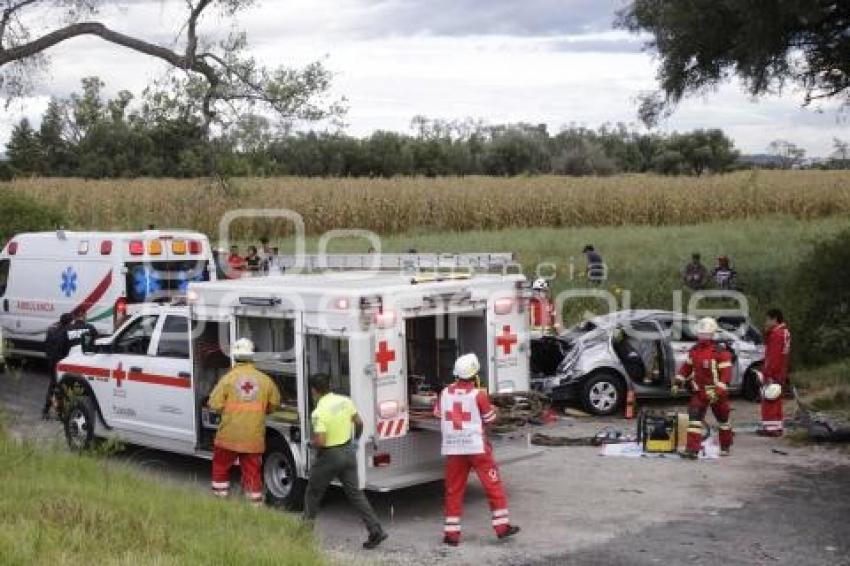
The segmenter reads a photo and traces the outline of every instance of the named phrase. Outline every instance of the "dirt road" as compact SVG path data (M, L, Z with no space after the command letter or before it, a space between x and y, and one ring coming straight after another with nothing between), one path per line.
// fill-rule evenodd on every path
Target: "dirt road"
M343 563L424 564L577 564L686 564L760 565L765 564L850 565L850 454L840 449L804 446L758 437L741 427L732 458L692 463L675 458L638 460L601 457L597 448L547 448L539 458L503 467L502 474L508 488L512 517L524 530L514 541L498 543L489 530L486 500L475 479L467 495L463 545L455 550L440 545L442 487L436 484L371 497L392 538L375 554L358 549L365 533L338 492L330 493L317 526L324 546ZM62 443L59 423L38 421L47 376L42 372L27 371L1 377L0 403L14 433L47 442ZM209 476L208 462L131 447L117 458L163 478L207 488ZM620 419L566 418L545 432L573 436L587 436L608 425L630 431L634 424ZM740 424L756 422L756 406L736 401L733 419Z

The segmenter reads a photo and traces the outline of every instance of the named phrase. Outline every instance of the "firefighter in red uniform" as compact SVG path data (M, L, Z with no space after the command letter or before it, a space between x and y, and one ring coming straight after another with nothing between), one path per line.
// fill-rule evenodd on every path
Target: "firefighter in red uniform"
M760 377L762 382L761 397L761 409L762 427L757 431L759 435L776 437L783 436L783 390L787 383L791 343L790 331L785 323L783 313L777 309L770 309L767 314L765 337L765 355L763 369Z
M536 330L540 330L545 333L555 330L555 308L549 295L549 286L547 281L541 278L537 278L532 285L532 296L529 301L529 306L531 327Z
M442 453L445 457L445 514L444 543L456 547L461 539L461 520L465 491L470 470L474 468L488 498L492 516L492 524L499 540L518 534L520 528L510 523L507 500L496 463L493 458L491 446L484 433L484 426L495 421L496 415L486 392L475 387L480 365L476 354L466 354L457 359L454 368L456 382L443 390L434 409L435 416L441 419L442 441Z
M732 443L733 434L730 422L730 406L728 396L728 386L731 380L732 371L732 356L730 352L717 344L714 340L718 327L716 320L709 318L703 318L697 322L698 343L691 349L688 359L676 375L674 387L687 386L692 393L689 405L689 421L686 450L681 454L684 458L697 459L700 451L703 435L703 422L708 408L711 408L719 424L719 437L722 456L729 456Z

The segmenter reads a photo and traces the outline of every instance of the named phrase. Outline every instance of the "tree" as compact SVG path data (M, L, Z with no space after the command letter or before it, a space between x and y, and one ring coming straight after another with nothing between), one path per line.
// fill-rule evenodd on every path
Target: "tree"
M65 117L62 102L52 97L42 118L38 136L43 155L43 162L41 170L42 175L67 176L71 174L76 164L75 157L64 137L65 129Z
M789 169L800 165L805 155L805 150L799 147L795 144L786 140L779 139L771 142L768 147L768 151L779 159L783 169Z
M70 39L82 36L94 36L112 44L164 61L180 76L174 81L188 97L196 98L205 133L213 121L226 123L235 116L254 109L269 110L284 120L313 120L340 115L344 110L340 103L324 100L330 85L330 74L319 61L298 69L284 67L270 69L263 67L249 54L246 35L237 29L221 42L213 42L201 33L204 16L216 10L224 19L231 19L252 4L254 0L185 0L185 10L180 36L165 46L145 38L141 29L136 36L115 31L100 20L112 2L108 0L0 0L0 90L10 99L32 91L38 71L47 66L46 54L53 47ZM144 30L155 36L157 30Z
M843 0L634 0L619 13L614 26L650 36L647 47L658 54L660 61L658 77L661 92L643 95L639 115L649 126L670 112L680 100L690 94L698 94L736 75L743 80L749 93L754 96L775 92L790 82L804 89L806 103L819 99L839 98L850 104L850 2Z
M9 161L13 168L24 173L38 173L41 169L42 157L42 153L37 134L31 126L28 119L24 118L12 130L9 142L7 144L7 150Z
M834 137L833 142L834 151L833 156L833 160L839 162L838 165L843 168L846 168L848 164L848 158L850 158L850 142Z

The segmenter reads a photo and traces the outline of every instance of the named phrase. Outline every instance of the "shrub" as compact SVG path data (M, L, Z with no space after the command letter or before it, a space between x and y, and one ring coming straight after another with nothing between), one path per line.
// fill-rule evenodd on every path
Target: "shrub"
M6 190L0 190L0 241L4 241L21 232L47 230L54 229L61 225L63 217L57 208L42 203L22 193L17 193Z
M809 256L801 262L788 292L791 296L786 299L786 303L793 305L793 327L795 339L795 354L801 362L813 364L821 364L845 357L850 349L850 255L850 229L832 239L816 244Z

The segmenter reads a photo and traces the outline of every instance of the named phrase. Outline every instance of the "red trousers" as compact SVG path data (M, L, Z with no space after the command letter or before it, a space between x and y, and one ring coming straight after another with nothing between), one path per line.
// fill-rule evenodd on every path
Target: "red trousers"
M463 510L464 499L469 473L471 469L475 470L488 498L492 516L492 524L498 536L509 530L510 523L506 497L497 466L492 455L492 447L487 443L483 454L471 455L451 455L446 457L445 468L445 522L444 533L446 538L450 540L459 541L461 534L461 518Z
M230 480L230 470L238 459L241 469L241 482L243 491L248 499L256 503L261 503L263 499L263 487L261 474L262 454L237 453L220 447L215 447L212 464L212 490L217 496L225 497L229 494Z
M699 452L702 446L703 428L703 421L710 407L719 425L719 438L721 450L730 450L733 439L733 433L730 421L730 405L727 397L721 397L712 404L703 392L699 392L692 395L689 406L689 422L687 438L687 450L693 452Z
M783 401L781 396L780 398L772 401L764 399L761 400L761 413L762 427L765 432L782 433L783 429Z

